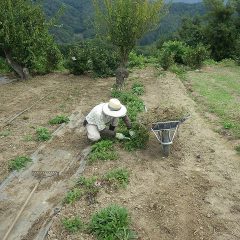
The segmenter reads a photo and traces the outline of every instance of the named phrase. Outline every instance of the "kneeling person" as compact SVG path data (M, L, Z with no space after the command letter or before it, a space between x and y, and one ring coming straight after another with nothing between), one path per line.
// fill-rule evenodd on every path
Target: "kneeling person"
M97 141L101 139L101 137L113 138L115 137L120 140L126 138L122 133L116 133L115 128L116 128L118 124L119 118L123 118L123 120L129 130L131 129L131 123L129 117L126 115L127 111L126 107L123 105L121 103L118 99L114 98L107 103L101 103L93 108L90 112L86 117L84 121L85 128L86 126L88 139L92 141ZM130 134L131 136L131 132L130 130Z

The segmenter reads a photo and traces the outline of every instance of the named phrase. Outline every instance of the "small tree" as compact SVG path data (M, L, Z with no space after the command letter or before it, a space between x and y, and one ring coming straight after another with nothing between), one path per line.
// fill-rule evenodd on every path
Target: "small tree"
M128 60L129 55L139 39L146 33L154 29L159 24L160 18L160 11L163 6L163 0L147 1L149 0L93 0L94 2L96 16L97 30L100 30L100 33L105 35L110 42L118 49L120 57L120 64L116 72L116 83L118 88L121 88L123 86L124 80L128 76L128 72L126 68Z
M5 57L8 63L21 78L26 80L29 76L29 72L37 72L44 73L53 70L58 64L61 58L61 54L54 41L51 35L49 34L50 22L46 20L41 6L30 0L0 0L0 51L4 52Z

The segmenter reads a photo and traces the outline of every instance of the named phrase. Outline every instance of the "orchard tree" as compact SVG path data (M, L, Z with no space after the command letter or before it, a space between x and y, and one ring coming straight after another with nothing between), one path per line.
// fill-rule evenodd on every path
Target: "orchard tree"
M4 53L4 55L8 63L19 76L23 79L27 79L31 75L28 73L45 73L55 69L61 59L61 53L54 42L53 38L49 33L49 28L53 22L47 21L44 14L41 6L34 1L28 0L0 0L0 52Z
M98 31L105 36L113 45L117 47L119 53L120 59L120 64L116 72L116 84L119 89L123 87L124 79L128 77L127 64L129 55L132 50L136 44L137 40L143 37L144 34L154 29L158 26L160 19L161 14L160 13L163 6L163 0L155 0L151 1L147 0L93 0L95 8L96 20L96 26Z

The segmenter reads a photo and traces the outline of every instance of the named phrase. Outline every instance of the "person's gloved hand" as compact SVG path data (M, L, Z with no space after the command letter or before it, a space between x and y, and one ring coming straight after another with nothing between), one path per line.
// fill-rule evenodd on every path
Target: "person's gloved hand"
M129 131L129 135L132 137L134 137L136 133L134 132L136 131L130 130Z
M124 134L120 133L116 133L116 138L120 140L123 140L125 138Z

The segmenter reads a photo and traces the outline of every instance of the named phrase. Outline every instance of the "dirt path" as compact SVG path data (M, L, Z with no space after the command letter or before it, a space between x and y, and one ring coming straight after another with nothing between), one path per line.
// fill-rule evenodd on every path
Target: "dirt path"
M128 187L117 192L100 191L97 197L97 203L91 206L84 198L72 205L63 206L61 210L54 218L47 239L52 240L78 239L85 240L93 240L92 236L81 233L71 235L64 229L61 223L62 218L78 215L87 223L92 213L112 203L116 203L125 206L129 211L132 218L133 227L139 236L138 240L240 240L240 159L232 149L231 142L228 142L212 130L212 126L197 112L196 104L188 95L181 81L172 75L156 77L156 71L152 69L146 69L132 73L131 78L140 80L145 84L146 92L143 98L148 108L159 106L169 106L173 105L187 108L191 114L191 118L180 126L179 137L175 139L169 159L164 158L158 143L152 133L148 149L130 153L120 148L118 150L120 157L118 161L100 162L86 167L84 176L102 175L111 169L122 167L127 168L130 172L130 183ZM94 83L95 88L87 88L87 80L77 84L80 90L83 85L82 93L85 99L78 105L85 110L106 97L111 85L101 80ZM64 134L64 138L59 138L54 144L49 144L48 148L56 148L76 153L83 147L80 142L86 138L80 132L71 131ZM4 213L4 202L1 202L0 213ZM75 98L73 101L75 108L80 98ZM28 234L25 239L33 239L34 235ZM54 79L62 85L65 86L62 80ZM13 211L18 206L8 208ZM60 103L59 98L52 100ZM91 97L86 102L86 95ZM62 94L70 95L61 90ZM96 87L99 94L95 94ZM44 106L40 106L45 113ZM34 233L34 226L30 232ZM35 222L37 228L40 226ZM4 154L8 154L7 149ZM62 195L56 200L61 199Z

